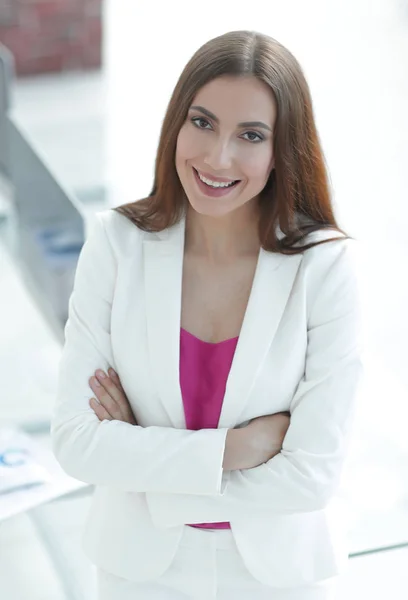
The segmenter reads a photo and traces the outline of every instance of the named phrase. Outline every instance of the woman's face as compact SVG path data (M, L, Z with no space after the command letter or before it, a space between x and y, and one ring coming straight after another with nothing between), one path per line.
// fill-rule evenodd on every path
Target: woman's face
M273 94L268 86L253 76L247 77L221 77L212 81L199 90L190 107L187 118L178 135L175 160L177 172L192 208L200 214L216 217L223 216L255 200L264 187L274 165L273 146L273 132L276 116L276 105ZM238 182L228 187L220 186L220 182L227 183ZM199 175L205 178L205 182L200 180Z

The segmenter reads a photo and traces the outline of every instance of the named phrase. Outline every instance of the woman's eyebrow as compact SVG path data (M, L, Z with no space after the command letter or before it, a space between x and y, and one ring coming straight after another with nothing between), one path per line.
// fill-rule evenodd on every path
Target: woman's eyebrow
M266 124L260 121L251 121L249 122L244 122L238 123L238 127L260 127L272 132L272 129ZM202 113L207 116L213 120L217 123L219 123L219 120L213 113L201 106L191 106L189 110L196 110Z

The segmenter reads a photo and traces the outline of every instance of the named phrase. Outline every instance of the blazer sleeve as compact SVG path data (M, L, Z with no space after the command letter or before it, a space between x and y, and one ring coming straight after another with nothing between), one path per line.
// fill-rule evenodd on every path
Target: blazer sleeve
M111 366L115 368L110 336L110 320L117 268L117 262L108 237L104 220L106 212L96 213L96 219L78 260L73 291L69 301L68 319L65 328L65 340L59 368L57 397L51 421L51 438L54 455L66 473L79 480L92 484L116 487L125 491L145 491L197 494L218 494L222 492L222 466L227 429L209 429L196 432L156 426L142 427L115 420L100 422L88 403L93 394L88 382L97 367L106 370Z
M360 298L354 250L356 242L335 242L341 250L329 251L331 258L334 252L335 257L313 285L314 299L308 322L308 344L304 375L298 386L291 403L291 422L280 453L264 464L252 469L232 471L228 475L225 492L220 498L208 498L175 496L160 509L169 526L177 524L181 521L189 523L228 521L243 515L245 511L292 513L320 510L327 505L337 490L346 458L362 374L362 326ZM147 495L153 511L162 503L158 496Z

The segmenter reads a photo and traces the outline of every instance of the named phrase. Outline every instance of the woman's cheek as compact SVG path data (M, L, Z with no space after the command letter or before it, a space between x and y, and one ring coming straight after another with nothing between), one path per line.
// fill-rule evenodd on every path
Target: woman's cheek
M177 151L181 158L183 158L187 160L195 157L199 150L200 146L198 143L196 134L191 129L188 125L184 125L179 134L177 144Z
M269 177L270 172L271 168L272 158L272 152L265 153L264 151L260 152L253 152L243 160L242 165L245 166L245 171L248 177L254 179L261 179Z

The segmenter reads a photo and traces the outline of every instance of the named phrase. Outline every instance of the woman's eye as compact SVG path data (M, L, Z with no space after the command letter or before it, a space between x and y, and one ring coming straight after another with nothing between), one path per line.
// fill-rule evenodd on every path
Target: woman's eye
M206 127L202 127L199 123L203 123L207 125L209 125L209 123L205 118L199 117L195 117L190 120L199 128L202 129L206 129Z
M250 136L254 136L256 137L251 139L245 138L249 141L254 143L258 143L262 141L263 141L264 138L259 134L253 131L252 131L242 134L245 135Z
M190 120L194 123L194 125L200 129L211 129L211 125L208 120L202 117L195 117ZM253 143L258 143L264 140L262 135L254 131L250 131L243 134L245 136L253 136L245 139Z

